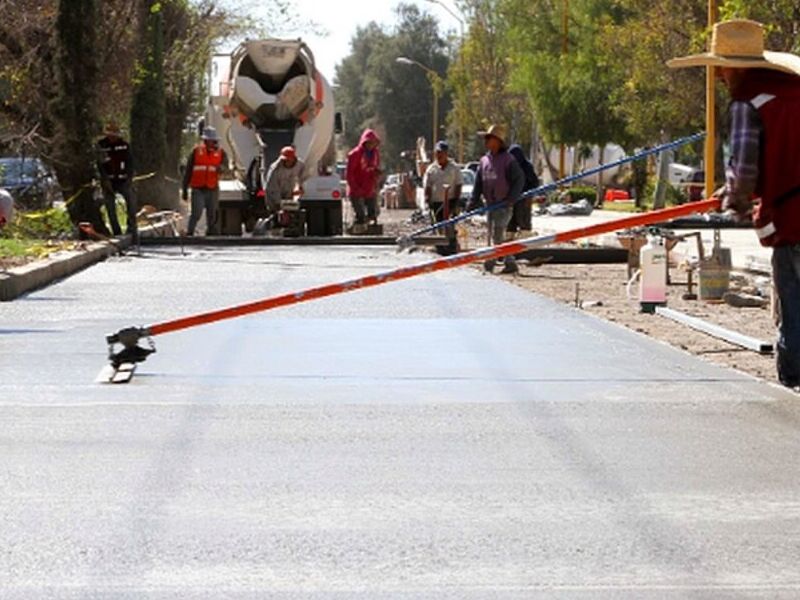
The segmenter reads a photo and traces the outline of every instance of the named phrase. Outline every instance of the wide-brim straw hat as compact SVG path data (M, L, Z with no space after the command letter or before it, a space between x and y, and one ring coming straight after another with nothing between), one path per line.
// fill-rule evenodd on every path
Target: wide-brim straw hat
M709 52L668 60L667 65L671 68L683 68L701 66L710 66L742 69L755 68L770 69L800 75L800 56L789 53L768 51L764 49L764 29L762 24L751 20L735 19L714 24Z
M479 132L478 133L481 137L485 138L490 137L494 137L498 139L505 145L507 137L506 128L502 125L496 124L492 124L488 130Z

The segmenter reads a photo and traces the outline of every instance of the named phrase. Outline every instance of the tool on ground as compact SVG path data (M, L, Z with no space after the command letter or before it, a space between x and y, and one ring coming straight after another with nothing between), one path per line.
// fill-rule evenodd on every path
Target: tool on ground
M607 164L601 165L551 183L540 186L521 195L517 202L553 191L563 186L586 178L612 168L636 161L678 147L700 140L706 135L703 131L693 135L681 138L665 144L657 146ZM483 206L413 232L397 238L398 251L406 250L414 245L414 239L418 237L482 214L507 205L503 202Z
M721 206L718 198L625 217L612 221L574 229L556 234L538 236L441 258L376 274L281 295L253 302L146 326L126 328L107 337L111 370L107 369L105 381L113 383L119 372L145 360L156 350L151 337L225 320L392 282L461 266L475 262L502 258L521 253L534 248L571 241L624 229L648 225L691 214L717 210ZM140 340L148 340L149 348L139 345Z
M748 336L731 330L679 311L660 306L655 309L656 314L687 326L691 328L727 342L734 345L765 355L774 353L774 347L772 343Z

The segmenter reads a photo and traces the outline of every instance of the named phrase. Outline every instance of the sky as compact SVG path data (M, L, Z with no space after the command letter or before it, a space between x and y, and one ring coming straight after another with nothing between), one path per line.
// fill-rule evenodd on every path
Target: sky
M301 37L306 41L314 54L318 68L329 81L333 81L335 76L335 65L349 54L349 44L358 27L373 21L384 24L390 25L395 21L393 11L400 0L294 0L293 5L297 7L301 18L305 20L312 20L327 32L326 36L312 35L305 31L290 31L291 37ZM459 22L442 7L428 0L405 0L409 3L416 4L421 10L433 14L439 21L443 32L459 30ZM451 0L440 0L449 5L455 12L455 7Z

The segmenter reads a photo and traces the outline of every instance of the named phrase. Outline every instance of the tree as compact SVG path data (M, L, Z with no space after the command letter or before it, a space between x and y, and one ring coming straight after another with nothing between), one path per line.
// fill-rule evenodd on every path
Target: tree
M138 174L156 173L155 177L140 182L137 186L137 195L140 203L161 205L164 196L162 182L166 152L166 100L165 96L163 51L164 41L162 10L160 3L149 0L141 0L139 23L141 29L140 38L140 58L137 65L136 78L130 117L131 127L131 149Z
M351 42L351 54L336 67L337 103L342 109L348 124L346 142L351 146L356 144L364 127L377 128L383 139L383 160L391 169L400 166L400 152L414 149L417 137L429 137L432 128L433 106L432 81L423 69L413 65L398 64L397 58L404 57L416 61L437 73L440 79L446 74L449 62L445 40L439 35L437 20L412 5L401 4L397 9L398 23L388 31L373 23L359 29ZM440 115L445 115L450 105L449 95L442 93Z
M374 21L363 27L359 27L351 41L351 52L336 68L336 102L344 116L347 127L344 140L349 147L358 143L361 132L364 128L376 126L375 117L375 109L367 95L365 81L371 58L380 48L388 43L389 35Z
M96 153L93 133L100 126L96 109L97 69L96 35L97 13L94 0L60 0L56 25L56 54L55 67L57 91L52 103L52 114L54 121L55 153L55 167L62 186L69 201L68 209L73 223L90 222L99 233L109 233L94 201L91 183L95 176Z
M466 133L466 156L476 157L484 152L479 137L470 134L486 128L491 123L502 123L508 127L511 141L525 144L530 142L533 127L531 106L529 98L511 85L512 74L516 66L511 58L513 49L508 39L509 28L508 15L502 8L502 0L464 0L458 4L467 21L468 29L457 56L451 64L448 75L448 85L455 97L454 104L462 109L450 114L450 120L453 130L461 126Z

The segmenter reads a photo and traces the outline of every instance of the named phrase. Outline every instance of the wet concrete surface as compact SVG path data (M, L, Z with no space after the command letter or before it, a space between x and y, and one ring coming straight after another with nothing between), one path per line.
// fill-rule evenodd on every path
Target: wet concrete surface
M184 258L177 249L153 249L140 258L114 259L15 303L0 305L0 598L418 598L795 598L800 596L800 412L796 397L465 268L156 338L158 349L129 386L102 386L91 383L105 360L104 335L125 326L145 324L418 261L383 249L194 249Z

